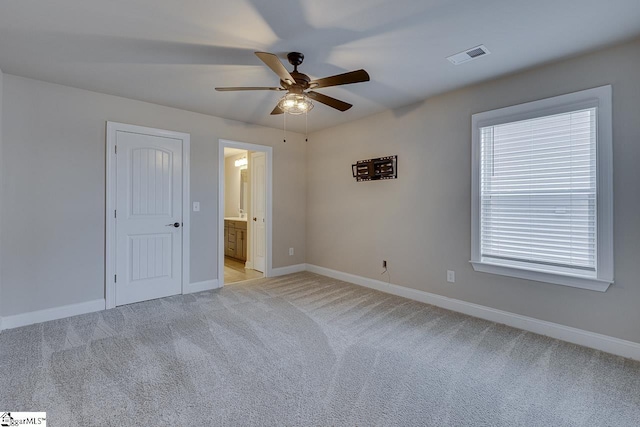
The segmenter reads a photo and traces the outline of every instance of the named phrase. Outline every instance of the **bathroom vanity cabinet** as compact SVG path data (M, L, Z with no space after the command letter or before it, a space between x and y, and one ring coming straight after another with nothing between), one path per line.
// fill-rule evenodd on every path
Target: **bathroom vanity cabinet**
M246 261L247 257L247 221L233 220L224 219L224 252L225 256L231 257L239 260Z

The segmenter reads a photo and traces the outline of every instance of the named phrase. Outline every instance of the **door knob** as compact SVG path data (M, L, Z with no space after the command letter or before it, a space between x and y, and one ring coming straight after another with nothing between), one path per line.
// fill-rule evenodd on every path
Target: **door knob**
M165 225L169 227L173 227L177 228L180 227L180 223L178 222L176 222L174 223Z
M253 221L257 221L257 217L255 217L254 216Z

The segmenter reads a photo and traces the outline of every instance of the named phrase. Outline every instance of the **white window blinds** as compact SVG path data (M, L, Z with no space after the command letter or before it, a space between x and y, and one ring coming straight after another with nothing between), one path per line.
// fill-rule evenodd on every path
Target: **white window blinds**
M595 274L596 266L596 114L596 107L576 111L480 128L480 249L483 260L503 264L564 271L581 275Z

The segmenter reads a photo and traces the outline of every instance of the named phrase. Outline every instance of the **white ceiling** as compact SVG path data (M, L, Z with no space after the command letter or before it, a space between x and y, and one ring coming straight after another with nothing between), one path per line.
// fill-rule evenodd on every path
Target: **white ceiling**
M236 155L241 154L247 154L247 150L245 150L229 147L225 147L224 150L224 156L225 158Z
M309 131L333 126L387 109L407 105L445 91L640 36L640 0L322 0L208 0L118 0L98 1L76 0L3 0L0 4L0 69L8 73L272 127L282 127L282 116L268 115L281 95L275 92L214 92L216 86L276 86L279 80L252 52L266 51L278 54L289 69L286 52L301 51L307 56L300 70L315 79L364 67L371 76L371 82L318 90L355 105L344 114L320 104L309 114ZM485 44L492 54L456 67L444 58L480 44ZM292 117L286 121L289 129L304 131L304 117Z

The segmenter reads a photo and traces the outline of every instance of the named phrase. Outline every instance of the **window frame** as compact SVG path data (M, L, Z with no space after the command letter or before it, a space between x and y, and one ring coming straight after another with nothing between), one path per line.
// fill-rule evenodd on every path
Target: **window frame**
M607 85L581 91L479 113L472 115L472 167L471 258L470 262L476 271L604 292L614 281L613 238L613 161L612 138L612 85ZM574 111L596 107L596 223L597 227L596 250L597 261L595 277L586 277L582 275L556 272L534 267L517 267L483 260L481 256L481 229L480 225L481 181L481 134L480 129L484 127L531 119Z

